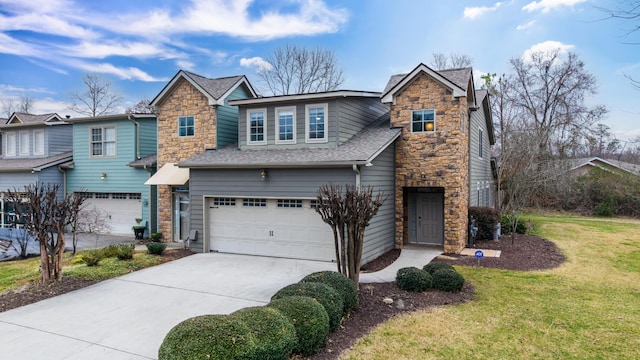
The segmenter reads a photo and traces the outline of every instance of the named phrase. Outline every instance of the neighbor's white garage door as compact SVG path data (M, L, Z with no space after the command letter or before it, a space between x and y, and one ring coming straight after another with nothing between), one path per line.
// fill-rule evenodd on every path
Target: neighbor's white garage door
M109 227L108 233L122 235L133 235L132 226L136 225L135 218L141 218L142 206L141 207L140 193L89 193L83 204L83 209L89 210L94 208L106 217L106 222Z
M331 229L312 208L310 200L272 199L260 199L224 198L220 197L208 199L210 251L292 258L328 261L335 260L335 255L333 235Z

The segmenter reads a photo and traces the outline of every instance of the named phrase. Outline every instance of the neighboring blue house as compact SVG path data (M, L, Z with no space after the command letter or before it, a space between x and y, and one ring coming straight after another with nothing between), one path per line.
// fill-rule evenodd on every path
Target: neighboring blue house
M94 207L108 217L109 233L132 235L132 226L136 225L135 218L142 218L147 228L145 232L146 237L157 229L157 216L155 187L144 185L145 181L155 172L156 166L155 156L157 148L157 127L156 116L152 114L120 114L96 117L67 119L73 126L73 162L69 162L61 166L66 176L66 193L85 192L85 209Z
M56 184L60 186L60 196L63 192L63 175L59 170L59 165L72 160L72 127L55 113L39 115L20 113L15 113L0 125L1 147L2 155L0 159L0 227L5 227L11 222L12 210L11 206L5 203L5 199L7 190L23 190L25 185L38 183L45 183Z

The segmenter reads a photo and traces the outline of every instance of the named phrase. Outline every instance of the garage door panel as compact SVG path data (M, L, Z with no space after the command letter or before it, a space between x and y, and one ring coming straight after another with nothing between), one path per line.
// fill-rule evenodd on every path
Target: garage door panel
M210 250L215 251L283 257L329 261L334 260L333 237L330 227L324 223L314 209L310 208L309 201L303 201L303 207L285 208L277 206L277 200L266 200L266 206L243 206L243 199L236 199L234 206L209 206L209 230Z
M102 198L87 198L83 204L83 209L95 209L106 215L106 222L109 227L108 233L122 235L132 235L131 227L135 224L135 218L141 218L142 214L141 201L137 199L124 199Z

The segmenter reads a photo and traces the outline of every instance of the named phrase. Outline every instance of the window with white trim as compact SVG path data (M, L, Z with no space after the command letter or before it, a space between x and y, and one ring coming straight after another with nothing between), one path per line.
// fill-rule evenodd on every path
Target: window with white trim
M276 144L291 144L296 142L296 126L295 107L289 107L285 108L275 108L276 120Z
M34 142L33 145L33 154L36 155L44 155L45 151L44 150L44 130L34 130L33 135Z
M108 199L109 197L109 193L95 193L95 198L98 199Z
M14 132L6 132L5 135L5 141L6 147L5 152L5 156L16 156L17 138L16 133Z
M90 128L90 151L91 157L109 157L116 156L116 130L115 126L106 126L104 127L94 127Z
M266 109L251 109L247 111L247 145L262 145L266 144L267 124L266 113Z
M141 200L141 194L139 193L130 193L129 195L129 199L134 200Z
M436 113L435 109L425 109L423 110L416 110L412 111L411 128L413 133L432 132L436 131Z
M216 206L235 206L236 204L236 199L234 198L227 198L215 197L217 198L213 198L213 205Z
M483 133L482 129L479 129L478 148L479 158L482 159L483 157Z
M195 135L195 123L194 116L183 116L178 118L178 136L181 137L190 137Z
M20 131L19 134L20 143L19 144L19 154L22 155L29 155L30 153L30 136L29 131Z
M327 132L328 128L327 120L328 106L327 104L317 104L313 105L306 105L305 108L306 118L305 123L306 143L318 143L327 142L328 140Z
M111 196L112 199L127 199L127 194L125 193L112 193Z

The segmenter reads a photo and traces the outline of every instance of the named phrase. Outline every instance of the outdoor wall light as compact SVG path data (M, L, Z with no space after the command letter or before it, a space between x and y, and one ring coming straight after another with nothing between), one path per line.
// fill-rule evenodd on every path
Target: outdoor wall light
M107 176L107 174L105 173L101 173L100 179L103 180L105 180Z
M265 169L263 169L260 174L261 180L264 181L266 179L267 173Z

